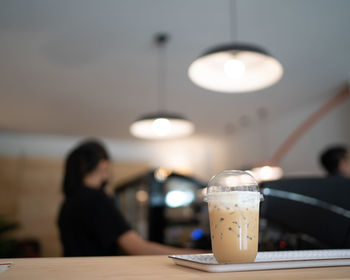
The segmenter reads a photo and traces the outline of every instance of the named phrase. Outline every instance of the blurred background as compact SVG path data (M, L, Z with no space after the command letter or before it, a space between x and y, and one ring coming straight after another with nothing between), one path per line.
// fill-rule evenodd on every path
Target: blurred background
M229 0L188 0L145 0L86 1L2 0L0 6L0 250L4 255L53 257L62 255L56 221L59 207L62 201L61 186L64 158L79 141L87 137L96 137L103 140L113 158L113 178L107 190L115 199L127 219L144 238L172 245L209 249L207 210L201 196L206 183L216 173L225 169L250 169L270 160L282 144L308 117L341 91L350 79L350 2L345 0L295 0L238 0L235 7L236 39L264 46L280 61L284 70L282 79L271 87L243 94L226 94L203 89L193 84L187 74L188 67L206 48L230 41L232 33ZM350 100L345 99L319 119L292 145L279 162L285 178L323 177L324 173L318 162L319 151L334 143L350 144ZM166 32L169 36L166 52L167 70L161 109L185 115L195 125L195 132L190 136L169 140L142 140L130 135L129 126L142 115L159 109L159 85L158 52L152 37L159 32ZM295 243L299 237L274 232L264 248L300 248Z

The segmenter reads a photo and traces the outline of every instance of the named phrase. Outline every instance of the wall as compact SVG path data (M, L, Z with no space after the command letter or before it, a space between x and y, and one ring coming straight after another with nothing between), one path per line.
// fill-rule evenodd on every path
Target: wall
M62 161L56 159L40 158L18 157L2 157L0 166L1 174L6 174L7 179L4 181L4 176L0 176L0 214L4 215L8 218L19 223L19 228L13 232L12 236L18 239L24 239L31 238L39 241L40 243L43 256L59 256L61 252L56 224L56 219L58 211L62 198L60 190L62 165Z
M235 168L249 168L263 161L270 159L284 141L304 120L325 103L326 103L331 96L325 96L311 100L297 106L292 106L289 111L273 116L268 116L262 120L257 120L246 127L242 127L233 134L230 138L231 145L230 152L232 156L231 166ZM281 161L281 166L284 170L285 176L320 175L324 174L324 172L318 163L318 157L320 152L329 145L336 143L342 143L350 146L350 131L349 127L350 115L350 100L348 99L326 115L301 137Z
M191 174L200 179L206 181L214 174L227 166L228 159L227 154L229 146L227 144L226 139L209 137L190 137L182 139L162 141L120 140L108 139L102 139L112 156L113 160L121 162L142 162L154 167L164 167L181 171ZM83 138L79 137L70 137L10 132L0 132L0 155L7 155L46 156L62 158L75 145Z

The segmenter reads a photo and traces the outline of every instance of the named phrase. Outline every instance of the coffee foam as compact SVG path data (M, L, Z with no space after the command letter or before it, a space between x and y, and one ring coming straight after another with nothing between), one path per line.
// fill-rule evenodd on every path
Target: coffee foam
M209 193L207 196L208 202L212 202L219 203L224 206L232 206L232 204L238 204L239 206L248 207L253 207L257 205L260 201L260 193L258 192L246 191L233 191L231 192L217 192Z

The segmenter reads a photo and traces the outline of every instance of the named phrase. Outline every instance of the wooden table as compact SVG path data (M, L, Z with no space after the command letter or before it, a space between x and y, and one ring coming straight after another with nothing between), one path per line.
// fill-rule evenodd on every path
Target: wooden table
M49 258L27 259L0 259L0 263L9 262L13 262L13 266L0 275L0 279L61 279L67 280L74 279L157 279L163 280L188 279L242 279L246 280L253 279L299 279L350 279L350 266L344 267L332 267L297 269L256 271L246 272L212 273L204 272L175 265L172 260L165 256L142 256L138 257L100 257L78 258Z

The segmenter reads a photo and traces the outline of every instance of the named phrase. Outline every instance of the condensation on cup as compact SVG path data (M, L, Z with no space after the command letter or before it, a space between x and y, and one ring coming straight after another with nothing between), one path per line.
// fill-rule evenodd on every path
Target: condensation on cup
M211 240L213 253L218 263L253 262L256 258L258 247L259 219L259 207L262 196L259 191L258 184L252 175L246 172L237 170L225 170L212 177L207 186L207 193L205 199L208 203Z

